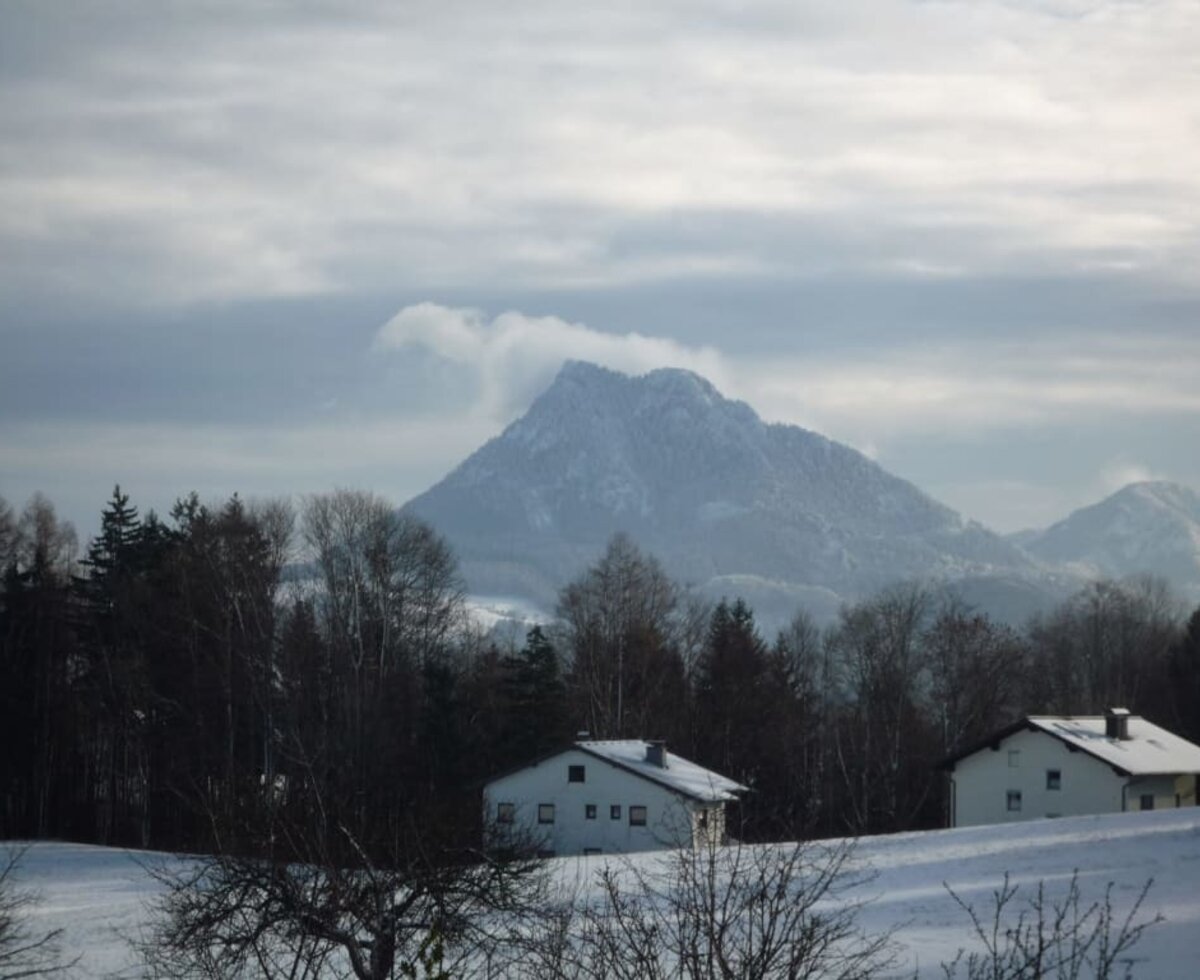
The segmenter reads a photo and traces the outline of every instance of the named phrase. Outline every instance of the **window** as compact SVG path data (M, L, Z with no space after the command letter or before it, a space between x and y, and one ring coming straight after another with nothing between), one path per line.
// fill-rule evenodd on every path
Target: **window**
M497 823L504 824L510 824L514 822L515 812L515 804L503 802L497 805L497 813L496 817Z
M1007 810L1011 812L1021 811L1022 807L1022 795L1020 790L1008 790L1006 796L1007 806Z
M1008 750L1008 766L1011 768L1015 768L1019 767L1020 754L1020 750Z
M536 856L540 859L546 859L556 857L556 852L552 849L539 849Z
M1061 771L1057 769L1048 769L1046 772L1046 789L1056 791L1061 789Z
M629 820L630 826L645 826L647 813L645 806L631 805L629 808Z
M1055 819L1060 818L1061 814L1054 812L1048 812L1045 816L1049 819Z
M594 804L585 804L585 819L592 820L596 819L597 813L597 806Z
M1144 811L1149 810L1153 810L1155 807L1155 798L1153 794L1142 794L1140 797L1140 809Z
M602 849L597 847L585 847L583 850L583 854L586 856L594 855L598 855L602 853Z
M610 805L610 819L615 820L621 820L621 805Z
M582 765L570 765L568 768L568 781L571 783L585 783L585 767Z
M553 824L555 821L555 804L538 804L538 824Z
M701 829L707 829L709 822L709 813L707 809L699 811L698 818L698 827Z

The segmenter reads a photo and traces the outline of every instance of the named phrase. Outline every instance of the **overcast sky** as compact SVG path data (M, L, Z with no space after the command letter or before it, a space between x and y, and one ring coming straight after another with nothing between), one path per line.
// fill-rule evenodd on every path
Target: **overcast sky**
M192 488L209 498L366 487L401 502L424 489L523 410L569 356L637 372L668 364L693 368L770 419L797 423L853 445L946 503L1002 532L1050 522L1136 478L1168 478L1200 487L1200 11L1197 0L870 0L743 2L221 2L0 0L0 494L16 505L40 488L87 534L116 481L142 506L163 509Z

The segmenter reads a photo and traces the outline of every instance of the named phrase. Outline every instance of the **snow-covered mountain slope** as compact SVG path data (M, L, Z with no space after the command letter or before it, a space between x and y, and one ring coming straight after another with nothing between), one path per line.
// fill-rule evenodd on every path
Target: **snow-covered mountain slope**
M527 413L406 508L433 523L453 544L472 592L523 596L551 608L558 589L598 558L612 534L621 530L662 561L671 575L710 594L742 594L764 612L763 603L790 615L800 603L824 619L843 601L868 594L898 580L911 578L971 582L977 596L1009 604L1018 616L1055 590L1038 563L1009 542L952 511L851 448L799 427L764 423L747 404L726 399L705 379L686 371L665 368L634 378L582 362L569 362Z
M939 962L952 959L959 947L973 948L967 918L943 886L947 885L986 915L991 892L1002 884L1006 872L1027 896L1038 881L1045 881L1049 899L1059 900L1073 871L1079 870L1084 905L1103 898L1106 884L1111 881L1118 922L1148 878L1155 879L1143 910L1146 920L1160 913L1166 920L1150 928L1132 952L1136 977L1176 980L1195 977L1195 938L1200 930L1200 894L1195 871L1200 865L1200 808L1023 822L1004 825L864 838L858 842L854 866L877 875L844 897L867 902L857 920L868 936L893 928L901 951L894 976L942 977ZM34 930L63 929L62 943L67 957L80 956L75 976L138 975L136 958L122 937L141 938L150 923L149 904L161 890L146 868L178 860L169 856L84 845L46 842L33 845L21 861L20 880L41 896L31 915ZM653 852L624 859L607 856L556 859L552 865L566 887L596 887L596 874L607 862L624 861L651 872L661 856Z
M1200 495L1186 486L1165 482L1132 483L1096 504L1078 510L1047 529L1025 537L1020 546L1044 561L1066 566L1084 576L1118 578L1147 572L1166 578L1176 590L1188 598L1200 596Z

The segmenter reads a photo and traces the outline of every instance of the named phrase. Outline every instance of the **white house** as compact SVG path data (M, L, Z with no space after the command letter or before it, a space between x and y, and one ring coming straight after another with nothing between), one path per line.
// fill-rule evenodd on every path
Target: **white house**
M1197 805L1197 776L1200 772L1200 747L1121 708L1111 708L1102 716L1030 716L947 758L942 765L950 774L950 826L969 826L1062 816Z
M725 832L725 805L746 787L668 751L661 741L627 740L581 740L563 750L493 780L484 788L484 826L494 843L512 842L534 847L544 856L554 855L633 852L722 840Z

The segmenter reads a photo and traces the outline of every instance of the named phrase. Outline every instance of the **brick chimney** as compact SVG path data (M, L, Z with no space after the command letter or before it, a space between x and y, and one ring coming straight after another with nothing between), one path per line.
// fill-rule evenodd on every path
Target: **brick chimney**
M1105 710L1105 731L1106 737L1119 740L1130 740L1128 725L1130 714L1128 709L1123 707L1110 707Z
M659 768L666 769L667 765L665 742L664 740L646 740L646 754L645 758L648 763Z

